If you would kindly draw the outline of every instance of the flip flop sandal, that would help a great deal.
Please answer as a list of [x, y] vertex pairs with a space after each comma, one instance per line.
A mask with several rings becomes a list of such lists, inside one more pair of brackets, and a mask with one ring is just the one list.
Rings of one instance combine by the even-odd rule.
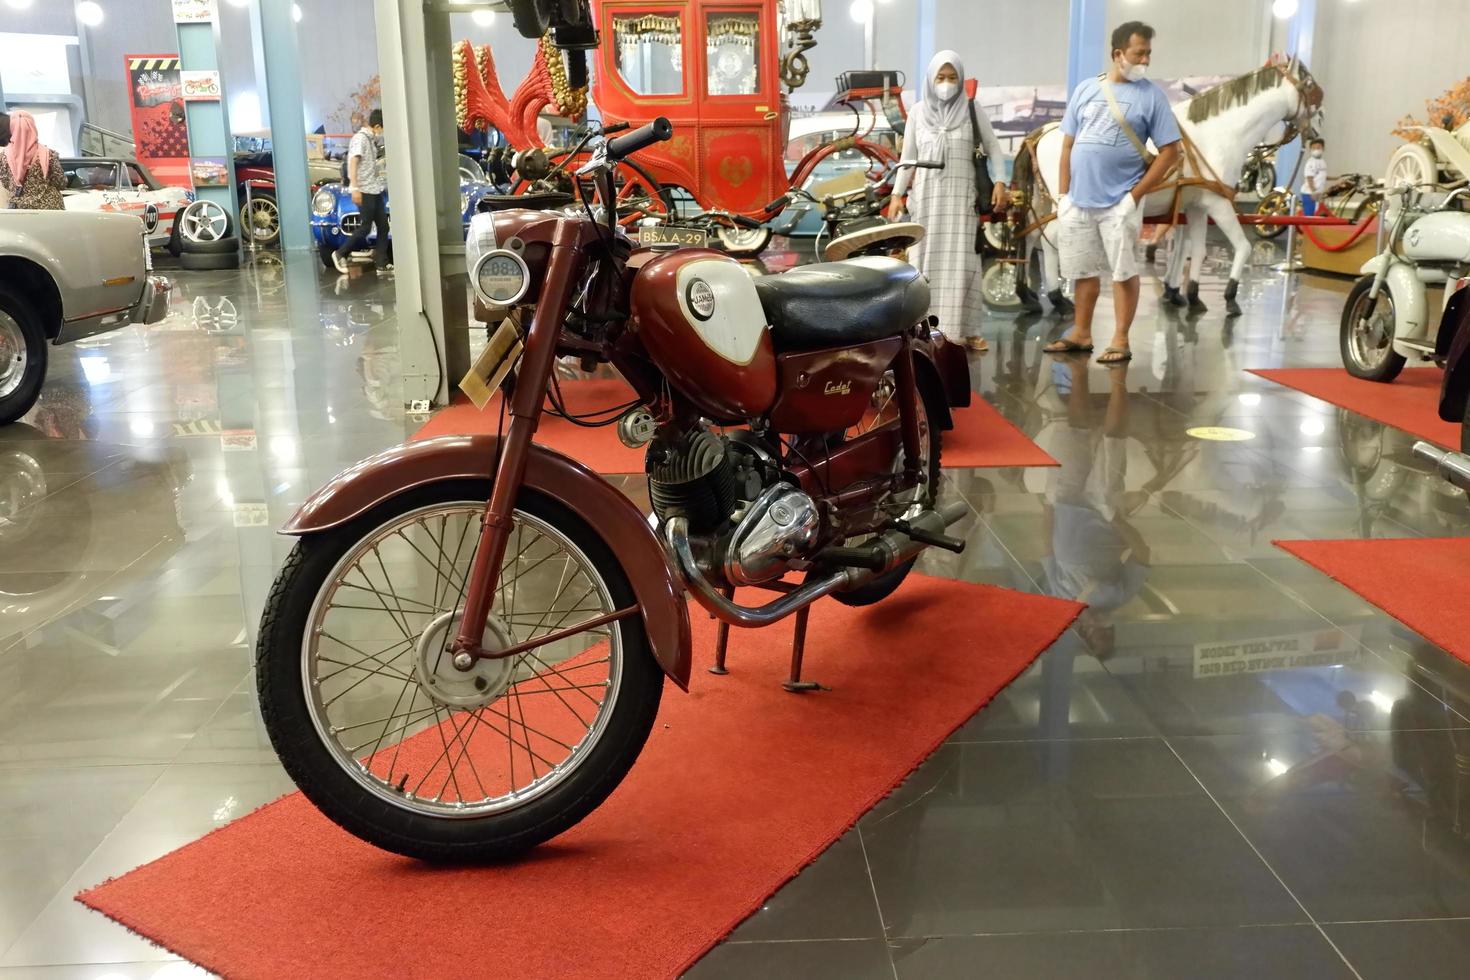
[[1062, 354], [1079, 353], [1091, 353], [1095, 349], [1092, 344], [1083, 345], [1064, 337], [1044, 345], [1042, 349], [1044, 353]]
[[1107, 347], [1097, 359], [1098, 363], [1108, 365], [1123, 364], [1131, 360], [1133, 356], [1130, 348], [1123, 348]]

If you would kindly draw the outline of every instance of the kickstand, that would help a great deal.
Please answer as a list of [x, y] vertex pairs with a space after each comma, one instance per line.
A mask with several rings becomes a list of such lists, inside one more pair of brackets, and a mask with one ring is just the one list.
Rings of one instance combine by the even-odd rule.
[[[729, 624], [720, 620], [717, 625], [717, 633], [714, 665], [708, 668], [709, 672], [716, 675], [727, 675], [726, 658], [730, 628]], [[732, 587], [721, 590], [726, 599], [733, 601], [735, 589]]]
[[793, 641], [791, 666], [789, 679], [782, 685], [785, 690], [792, 693], [829, 689], [816, 682], [801, 680], [809, 607], [804, 607], [796, 615], [795, 630]]

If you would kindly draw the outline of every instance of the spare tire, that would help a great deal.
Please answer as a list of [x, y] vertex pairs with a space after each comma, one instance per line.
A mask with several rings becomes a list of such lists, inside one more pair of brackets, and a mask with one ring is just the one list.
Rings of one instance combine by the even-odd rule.
[[205, 253], [186, 251], [180, 257], [179, 261], [182, 269], [193, 271], [212, 271], [237, 269], [239, 266], [238, 239], [228, 239], [235, 243], [235, 249], [229, 252]]

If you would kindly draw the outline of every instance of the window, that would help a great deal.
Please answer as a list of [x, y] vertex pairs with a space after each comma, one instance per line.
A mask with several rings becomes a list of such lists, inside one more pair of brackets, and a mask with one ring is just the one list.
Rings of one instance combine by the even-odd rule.
[[615, 15], [612, 20], [618, 71], [626, 85], [636, 94], [653, 96], [682, 94], [683, 90], [683, 44], [682, 21], [677, 12], [636, 15]]
[[749, 96], [757, 94], [760, 88], [759, 65], [759, 15], [755, 12], [736, 12], [720, 11], [708, 14], [706, 35], [707, 87], [710, 96]]
[[138, 165], [131, 163], [126, 164], [127, 176], [134, 188], [138, 190], [148, 190], [153, 188], [151, 182]]
[[113, 190], [117, 188], [118, 168], [116, 163], [96, 164], [84, 164], [78, 163], [66, 167], [68, 188], [82, 190]]

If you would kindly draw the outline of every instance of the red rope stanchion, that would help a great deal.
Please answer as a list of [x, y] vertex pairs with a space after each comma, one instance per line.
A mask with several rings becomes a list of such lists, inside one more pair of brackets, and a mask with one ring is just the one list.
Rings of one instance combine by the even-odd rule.
[[1375, 226], [1378, 216], [1374, 214], [1368, 214], [1355, 226], [1352, 234], [1342, 242], [1336, 245], [1325, 244], [1314, 235], [1309, 225], [1304, 225], [1302, 230], [1315, 246], [1326, 252], [1338, 252], [1345, 251], [1356, 243], [1365, 233], [1369, 228]]

